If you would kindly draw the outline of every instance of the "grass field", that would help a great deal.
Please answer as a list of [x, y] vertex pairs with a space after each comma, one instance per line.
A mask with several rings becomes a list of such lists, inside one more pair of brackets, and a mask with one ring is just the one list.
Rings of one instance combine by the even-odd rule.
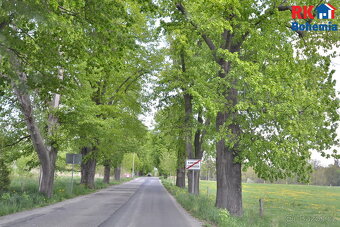
[[[87, 194], [106, 187], [109, 185], [103, 183], [101, 179], [96, 179], [96, 189], [88, 189], [83, 186], [79, 184], [80, 180], [79, 177], [74, 179], [74, 186], [71, 194], [71, 177], [57, 177], [55, 180], [54, 192], [52, 198], [48, 199], [38, 192], [38, 182], [37, 177], [16, 177], [11, 180], [11, 184], [9, 190], [5, 192], [0, 193], [0, 216], [1, 216], [33, 208], [45, 206], [54, 203], [58, 202], [81, 195]], [[111, 181], [110, 185], [118, 184], [128, 180], [129, 179], [122, 179], [122, 181]]]
[[[256, 216], [259, 212], [259, 198], [264, 199], [264, 218], [273, 226], [287, 224], [306, 226], [306, 224], [312, 226], [326, 225], [327, 226], [340, 226], [340, 187], [301, 185], [271, 184], [243, 183], [243, 204], [246, 216]], [[201, 181], [201, 193], [205, 194], [210, 193], [209, 197], [213, 200], [215, 200], [216, 182], [210, 181]]]
[[[194, 197], [190, 196], [190, 199], [198, 200], [191, 205], [189, 200], [185, 190], [169, 189], [175, 191], [175, 196], [182, 206], [187, 209], [197, 217], [206, 219], [220, 226], [328, 226], [340, 227], [340, 187], [315, 186], [301, 185], [267, 184], [243, 183], [243, 198], [244, 216], [241, 218], [232, 218], [221, 220], [220, 213], [217, 218], [212, 214], [221, 211], [208, 211], [215, 201], [216, 186], [216, 182], [212, 181], [201, 181], [200, 186], [201, 195]], [[259, 200], [261, 197], [264, 201], [264, 217], [259, 217]], [[204, 207], [201, 210], [200, 206]]]

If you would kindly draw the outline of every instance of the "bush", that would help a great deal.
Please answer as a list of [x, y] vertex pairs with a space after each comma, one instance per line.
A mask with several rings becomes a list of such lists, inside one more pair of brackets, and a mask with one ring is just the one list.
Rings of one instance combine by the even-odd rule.
[[0, 191], [4, 191], [7, 190], [10, 184], [10, 177], [9, 179], [10, 172], [7, 165], [5, 163], [3, 159], [0, 159]]

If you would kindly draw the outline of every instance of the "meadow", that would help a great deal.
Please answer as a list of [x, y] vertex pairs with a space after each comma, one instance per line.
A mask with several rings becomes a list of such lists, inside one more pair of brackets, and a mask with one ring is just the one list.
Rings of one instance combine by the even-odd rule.
[[[169, 181], [163, 181], [168, 190], [173, 194], [181, 205], [196, 217], [207, 221], [214, 225], [221, 226], [317, 226], [340, 226], [340, 187], [301, 185], [277, 184], [267, 184], [243, 183], [243, 203], [244, 213], [243, 217], [239, 218], [230, 217], [227, 212], [214, 208], [216, 188], [216, 182], [212, 181], [200, 181], [200, 196], [187, 195], [187, 190], [178, 189], [172, 185]], [[260, 197], [264, 202], [264, 216], [259, 216], [259, 201]]]
[[12, 178], [10, 188], [5, 192], [0, 192], [0, 216], [9, 214], [25, 210], [44, 206], [58, 202], [78, 196], [88, 194], [100, 189], [108, 187], [110, 185], [120, 184], [121, 183], [130, 180], [128, 179], [123, 179], [120, 181], [111, 181], [109, 185], [102, 183], [103, 179], [99, 178], [96, 179], [95, 189], [89, 189], [80, 184], [79, 183], [81, 178], [77, 177], [74, 178], [74, 183], [72, 193], [71, 190], [71, 177], [61, 176], [56, 177], [53, 196], [49, 198], [44, 197], [41, 193], [38, 192], [38, 177], [34, 176], [30, 177], [17, 177]]

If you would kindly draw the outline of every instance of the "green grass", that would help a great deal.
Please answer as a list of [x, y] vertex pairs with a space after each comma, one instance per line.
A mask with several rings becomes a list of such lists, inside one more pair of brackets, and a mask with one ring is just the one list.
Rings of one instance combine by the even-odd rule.
[[[173, 186], [169, 182], [163, 181], [168, 190], [173, 194], [181, 205], [191, 213], [198, 218], [220, 226], [302, 226], [340, 226], [340, 187], [315, 186], [301, 185], [267, 184], [243, 184], [243, 201], [244, 215], [240, 218], [231, 217], [224, 213], [214, 207], [216, 188], [216, 182], [210, 181], [201, 181], [200, 185], [201, 195], [197, 196], [188, 195], [187, 190], [183, 190]], [[259, 198], [264, 199], [264, 217], [259, 217]]]
[[[94, 192], [99, 189], [105, 188], [109, 185], [102, 182], [102, 179], [96, 179], [96, 189], [89, 189], [80, 184], [79, 185], [80, 178], [74, 178], [74, 185], [72, 194], [71, 192], [71, 177], [56, 177], [55, 182], [54, 188], [54, 192], [52, 197], [48, 199], [38, 192], [38, 184], [37, 177], [28, 177], [24, 178], [16, 177], [12, 181], [9, 190], [5, 192], [0, 193], [0, 216], [9, 214], [25, 210], [44, 206], [58, 202], [81, 195], [88, 194]], [[110, 185], [118, 184], [127, 181], [131, 179], [123, 179], [120, 181], [111, 181]]]

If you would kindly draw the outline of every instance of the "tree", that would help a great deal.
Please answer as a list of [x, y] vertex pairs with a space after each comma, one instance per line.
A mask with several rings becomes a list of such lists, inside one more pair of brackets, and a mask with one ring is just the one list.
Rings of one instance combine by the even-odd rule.
[[[152, 142], [153, 142], [154, 163], [156, 167], [160, 170], [161, 158], [162, 152], [173, 150], [177, 150], [176, 186], [183, 188], [185, 187], [185, 161], [186, 157], [185, 144], [183, 130], [183, 116], [181, 99], [176, 96], [171, 101], [169, 106], [165, 106], [157, 112], [155, 118], [156, 122], [156, 126], [153, 132]], [[162, 174], [161, 170], [160, 172], [161, 176]], [[162, 93], [165, 95], [167, 93]]]
[[[16, 97], [17, 105], [21, 112], [20, 118], [24, 120], [35, 151], [38, 155], [41, 167], [41, 178], [39, 187], [39, 191], [50, 197], [53, 190], [54, 175], [58, 146], [55, 138], [58, 126], [58, 120], [55, 113], [59, 106], [60, 102], [60, 88], [64, 75], [72, 66], [67, 68], [63, 68], [65, 62], [71, 61], [69, 49], [74, 44], [73, 41], [77, 41], [76, 32], [71, 32], [66, 25], [69, 21], [69, 18], [60, 13], [59, 9], [52, 4], [39, 3], [35, 1], [2, 1], [1, 18], [1, 26], [2, 42], [0, 47], [2, 68], [1, 72], [2, 82], [6, 84], [8, 89], [12, 90], [12, 96]], [[72, 52], [76, 54], [77, 50]]]
[[[181, 28], [189, 26], [193, 29], [210, 53], [210, 58], [204, 59], [220, 68], [210, 77], [219, 79], [210, 82], [218, 88], [214, 102], [218, 103], [215, 110], [217, 134], [215, 138], [216, 144], [217, 184], [216, 207], [225, 208], [233, 215], [242, 215], [241, 168], [253, 167], [259, 177], [271, 180], [298, 175], [300, 180], [306, 180], [311, 170], [308, 160], [312, 149], [322, 151], [331, 147], [335, 142], [338, 115], [336, 111], [339, 102], [335, 97], [334, 84], [329, 67], [330, 58], [333, 53], [327, 56], [321, 55], [316, 48], [331, 50], [336, 43], [336, 32], [296, 32], [291, 30], [289, 24], [291, 7], [284, 2], [270, 1], [258, 1], [169, 1], [163, 4], [164, 8], [170, 12], [171, 18]], [[302, 1], [295, 1], [289, 4], [301, 5]]]
[[215, 158], [214, 158], [211, 156], [205, 154], [203, 160], [201, 164], [201, 179], [208, 180], [216, 180], [215, 176], [216, 174], [216, 167]]
[[163, 173], [167, 176], [169, 176], [173, 173], [175, 172], [177, 165], [177, 159], [175, 150], [168, 151], [166, 150], [162, 152], [161, 157], [160, 164], [160, 168], [162, 172]]
[[8, 167], [4, 160], [0, 157], [0, 191], [4, 191], [4, 190], [8, 189], [8, 188], [10, 184], [10, 177], [9, 179], [10, 172]]
[[1, 73], [0, 85], [6, 89], [5, 94], [15, 98], [15, 105], [4, 104], [12, 111], [13, 116], [18, 108], [21, 112], [20, 119], [25, 121], [35, 151], [38, 155], [40, 164], [42, 168], [42, 176], [39, 190], [50, 198], [52, 194], [56, 158], [59, 148], [63, 143], [76, 144], [84, 155], [84, 162], [82, 166], [82, 182], [93, 188], [95, 167], [100, 152], [99, 147], [104, 150], [98, 135], [111, 136], [101, 127], [121, 112], [132, 112], [135, 118], [142, 109], [140, 104], [142, 97], [140, 93], [143, 81], [142, 77], [148, 73], [151, 67], [150, 60], [152, 58], [144, 44], [153, 37], [148, 37], [147, 16], [153, 9], [151, 1], [138, 2], [134, 1], [77, 1], [58, 1], [40, 2], [28, 0], [29, 1], [1, 1], [0, 19], [2, 39], [0, 47]]
[[336, 186], [340, 186], [340, 167], [336, 165], [331, 165], [326, 168], [324, 173], [325, 177], [327, 180], [327, 185]]
[[[172, 63], [159, 74], [157, 91], [155, 92], [163, 97], [159, 100], [161, 105], [166, 111], [160, 112], [160, 114], [168, 114], [165, 112], [172, 112], [170, 115], [176, 123], [175, 126], [179, 128], [178, 132], [178, 145], [184, 147], [179, 147], [178, 154], [177, 186], [181, 187], [185, 187], [185, 179], [181, 178], [185, 176], [185, 159], [201, 159], [203, 156], [203, 143], [206, 132], [206, 128], [210, 123], [207, 113], [207, 109], [209, 105], [205, 106], [204, 104], [207, 99], [206, 94], [203, 88], [208, 84], [210, 69], [206, 66], [201, 54], [205, 54], [202, 50], [200, 42], [195, 38], [196, 34], [192, 34], [191, 30], [182, 27], [179, 29], [171, 23], [163, 24], [170, 46], [166, 51]], [[188, 181], [188, 192], [198, 194], [199, 192], [199, 179], [200, 171], [195, 172], [194, 185], [192, 175], [193, 171], [187, 171]], [[169, 130], [175, 131], [173, 125]], [[164, 126], [161, 130], [165, 130]], [[191, 188], [195, 186], [194, 190]]]
[[[122, 116], [115, 119], [118, 125], [111, 125], [110, 129], [106, 130], [106, 134], [107, 138], [101, 140], [99, 150], [100, 148], [101, 154], [100, 159], [104, 162], [106, 171], [104, 178], [109, 179], [109, 170], [113, 165], [115, 173], [115, 180], [119, 180], [120, 178], [121, 167], [123, 160], [125, 154], [133, 152], [141, 157], [140, 163], [141, 167], [139, 170], [142, 171], [142, 166], [146, 166], [148, 160], [145, 155], [143, 147], [147, 141], [147, 132], [145, 127], [137, 117], [127, 113], [126, 114], [123, 119]], [[110, 131], [115, 133], [109, 133]]]
[[[153, 56], [150, 52], [150, 47], [146, 44], [153, 39], [152, 35], [147, 26], [147, 17], [151, 8], [150, 2], [122, 1], [84, 1], [85, 7], [76, 4], [67, 7], [67, 12], [76, 12], [75, 19], [80, 21], [83, 25], [83, 44], [86, 48], [82, 55], [86, 56], [75, 63], [80, 67], [74, 73], [76, 77], [68, 91], [70, 96], [65, 99], [62, 116], [63, 122], [63, 128], [78, 146], [84, 157], [82, 167], [82, 175], [81, 182], [90, 188], [94, 188], [94, 179], [96, 164], [105, 164], [105, 181], [108, 182], [111, 165], [120, 165], [115, 162], [123, 158], [110, 158], [119, 151], [107, 142], [114, 141], [114, 145], [121, 147], [115, 140], [119, 141], [124, 137], [123, 132], [130, 134], [133, 129], [139, 132], [140, 126], [136, 119], [142, 110], [143, 89], [144, 77], [150, 73], [154, 66], [149, 62]], [[121, 129], [120, 127], [129, 128], [131, 131]], [[128, 126], [135, 122], [135, 127]]]

